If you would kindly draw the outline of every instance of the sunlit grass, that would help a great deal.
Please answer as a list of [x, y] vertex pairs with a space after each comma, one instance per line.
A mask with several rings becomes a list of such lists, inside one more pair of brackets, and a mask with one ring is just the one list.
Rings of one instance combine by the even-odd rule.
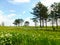
[[[46, 31], [45, 27], [44, 29], [42, 29], [40, 28], [40, 29], [38, 29], [39, 27], [35, 28], [35, 27], [0, 27], [0, 45], [60, 45], [60, 32], [59, 31], [56, 32], [56, 31]], [[48, 30], [50, 30], [51, 27], [48, 27], [49, 29]], [[45, 30], [44, 29], [45, 29]]]

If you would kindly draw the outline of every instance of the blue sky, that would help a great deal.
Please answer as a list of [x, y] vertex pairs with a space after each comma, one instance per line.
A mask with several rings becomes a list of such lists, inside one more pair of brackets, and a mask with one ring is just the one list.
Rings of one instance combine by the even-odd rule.
[[[12, 24], [15, 19], [20, 18], [25, 19], [23, 20], [27, 21], [25, 20], [30, 21], [30, 25], [34, 24], [33, 25], [35, 24], [29, 19], [33, 17], [33, 15], [29, 13], [31, 12], [33, 7], [34, 7], [37, 2], [41, 1], [44, 5], [49, 6], [54, 2], [59, 2], [59, 0], [55, 1], [57, 0], [0, 0], [0, 21], [1, 19], [0, 24], [3, 22], [6, 24], [4, 25], [14, 25]], [[48, 2], [50, 3], [47, 3]]]
[[[12, 13], [16, 14], [18, 16], [15, 18], [23, 18], [23, 19], [28, 17], [32, 17], [33, 15], [30, 14], [31, 11], [33, 7], [33, 3], [34, 4], [39, 1], [35, 0], [31, 0], [27, 2], [28, 1], [24, 2], [13, 2], [13, 0], [0, 0], [0, 11], [1, 9], [4, 13], [4, 15], [8, 15]], [[20, 0], [18, 0], [18, 1], [19, 1]], [[24, 0], [22, 0], [22, 1], [23, 1]], [[10, 3], [10, 1], [11, 1], [11, 2]]]

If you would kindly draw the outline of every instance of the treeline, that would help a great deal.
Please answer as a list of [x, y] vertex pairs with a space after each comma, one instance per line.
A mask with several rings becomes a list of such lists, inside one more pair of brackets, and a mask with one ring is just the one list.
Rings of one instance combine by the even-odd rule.
[[[31, 20], [33, 20], [34, 23], [35, 23], [35, 26], [37, 26], [37, 22], [39, 22], [40, 23], [40, 26], [41, 28], [43, 27], [46, 26], [47, 29], [47, 22], [51, 22], [52, 23], [52, 27], [54, 29], [54, 26], [56, 25], [56, 28], [58, 28], [59, 25], [58, 25], [58, 19], [60, 19], [60, 2], [59, 3], [56, 3], [56, 2], [52, 4], [51, 6], [49, 6], [50, 8], [47, 7], [45, 5], [40, 2], [37, 3], [36, 6], [32, 8], [33, 11], [31, 13], [32, 15], [34, 15], [34, 18], [31, 18]], [[24, 22], [24, 26], [29, 26], [29, 21], [26, 21], [24, 22], [24, 20], [23, 19], [15, 19], [15, 21], [13, 23], [14, 25], [16, 25], [16, 26], [22, 26], [23, 23]], [[4, 23], [1, 24], [4, 25]], [[56, 24], [54, 25], [54, 24]], [[44, 25], [45, 24], [45, 25]]]
[[[49, 10], [48, 7], [47, 7], [43, 4], [40, 2], [37, 3], [36, 6], [32, 9], [34, 11], [30, 13], [34, 15], [34, 18], [33, 18], [34, 21], [36, 23], [38, 19], [40, 23], [40, 27], [44, 27], [44, 22], [47, 29], [47, 22], [50, 21], [52, 22], [52, 27], [54, 29], [54, 23], [56, 23], [56, 28], [58, 28], [58, 19], [60, 19], [60, 2], [59, 3], [56, 3], [56, 2], [50, 6]], [[50, 10], [50, 11], [49, 11]], [[35, 25], [36, 25], [36, 24]]]
[[[40, 21], [40, 27], [44, 27], [44, 22], [47, 29], [47, 22], [50, 22], [51, 20], [52, 26], [54, 29], [54, 25], [55, 23], [57, 29], [58, 27], [58, 19], [60, 19], [60, 2], [58, 3], [55, 2], [55, 3], [51, 5], [49, 9], [47, 8], [49, 7], [47, 7], [43, 4], [40, 2], [38, 2], [35, 7], [34, 6], [32, 10], [34, 10], [30, 13], [34, 15], [34, 18], [31, 18], [31, 21], [32, 19], [35, 24], [36, 27], [38, 21], [39, 23]], [[16, 19], [13, 24], [17, 25], [19, 25], [17, 26], [22, 25], [23, 21], [23, 19]], [[27, 23], [26, 21], [24, 25], [29, 25], [29, 24], [28, 20]], [[49, 10], [50, 10], [50, 11], [49, 12]]]
[[14, 19], [16, 20], [12, 23], [17, 26], [22, 26], [23, 23], [24, 22], [24, 27], [25, 26], [29, 26], [29, 21], [25, 21], [25, 23], [24, 20], [22, 19]]

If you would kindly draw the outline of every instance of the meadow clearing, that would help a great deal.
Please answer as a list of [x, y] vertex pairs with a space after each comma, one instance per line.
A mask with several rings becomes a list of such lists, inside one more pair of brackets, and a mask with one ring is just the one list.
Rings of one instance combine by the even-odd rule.
[[[60, 32], [58, 31], [53, 31], [51, 27], [47, 27], [49, 28], [46, 30], [45, 29], [47, 28], [43, 28], [41, 29], [38, 27], [34, 28], [36, 27], [5, 27], [1, 26], [0, 29], [0, 45], [60, 45]], [[59, 27], [58, 30], [60, 29]]]
[[55, 1], [57, 0], [0, 0], [0, 45], [60, 45], [60, 0]]

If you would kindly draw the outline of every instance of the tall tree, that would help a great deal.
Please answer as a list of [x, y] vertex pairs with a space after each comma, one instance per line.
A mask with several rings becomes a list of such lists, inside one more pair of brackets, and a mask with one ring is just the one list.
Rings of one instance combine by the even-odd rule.
[[51, 7], [53, 10], [52, 9], [53, 13], [54, 21], [56, 22], [56, 26], [58, 29], [58, 18], [60, 18], [60, 3], [55, 3], [51, 5]]
[[54, 16], [54, 12], [52, 10], [50, 14], [49, 15], [49, 19], [50, 17], [49, 21], [52, 21], [52, 28], [54, 28], [54, 21], [55, 17]]
[[[46, 8], [48, 7], [44, 6], [41, 2], [38, 2], [34, 8], [33, 7], [33, 11], [32, 14], [38, 18], [39, 18], [40, 23], [40, 27], [42, 27], [42, 25], [41, 25], [43, 21], [43, 25], [44, 23], [44, 18], [47, 14], [48, 9]], [[41, 23], [41, 21], [42, 21], [42, 22]]]
[[48, 14], [47, 12], [45, 17], [44, 17], [46, 29], [47, 29], [47, 24]]
[[32, 18], [32, 19], [35, 24], [35, 28], [37, 26], [37, 22], [38, 22], [37, 18]]

